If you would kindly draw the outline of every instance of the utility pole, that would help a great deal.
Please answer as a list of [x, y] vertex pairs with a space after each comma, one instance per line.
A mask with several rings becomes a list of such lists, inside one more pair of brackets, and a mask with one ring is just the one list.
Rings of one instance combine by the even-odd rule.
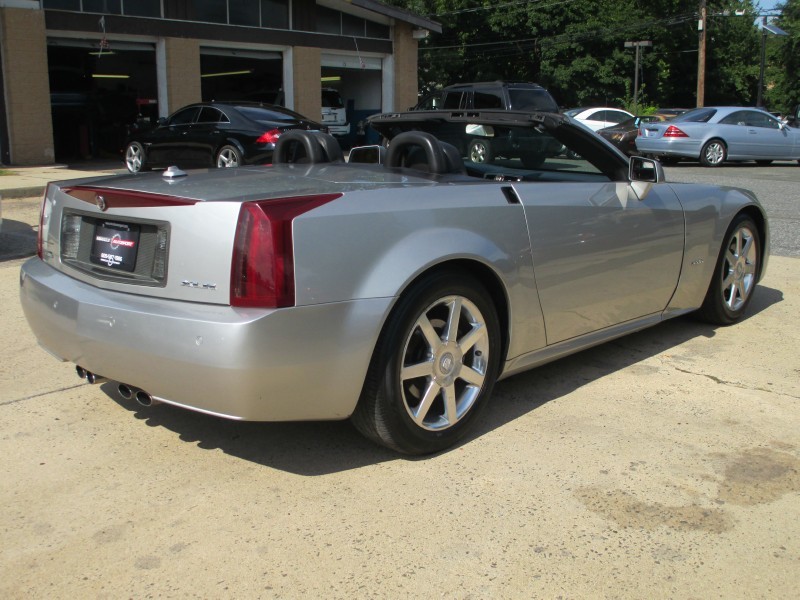
[[645, 47], [652, 47], [652, 41], [647, 41], [627, 41], [623, 44], [626, 48], [633, 47], [635, 48], [635, 66], [634, 89], [634, 113], [638, 115], [638, 100], [639, 78], [640, 48]]
[[707, 13], [706, 0], [701, 0], [699, 8], [698, 35], [699, 33], [698, 46], [698, 66], [697, 89], [697, 107], [704, 107], [705, 79], [706, 47], [706, 35]]

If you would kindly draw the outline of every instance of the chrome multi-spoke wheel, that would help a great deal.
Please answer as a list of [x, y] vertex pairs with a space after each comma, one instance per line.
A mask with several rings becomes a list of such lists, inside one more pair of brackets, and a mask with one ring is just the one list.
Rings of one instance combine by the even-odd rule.
[[753, 221], [747, 215], [739, 215], [733, 222], [728, 231], [716, 265], [715, 272], [700, 314], [707, 320], [719, 324], [730, 324], [740, 319], [751, 299], [760, 274], [761, 260], [761, 248], [759, 231]]
[[468, 151], [468, 157], [471, 162], [482, 164], [485, 163], [490, 163], [494, 157], [489, 141], [478, 139], [471, 142]]
[[469, 411], [477, 399], [485, 382], [490, 350], [484, 317], [474, 303], [464, 297], [452, 295], [441, 298], [433, 303], [418, 317], [405, 343], [400, 376], [403, 404], [409, 415], [418, 426], [429, 430], [439, 430], [453, 426]]
[[474, 423], [491, 392], [499, 369], [501, 345], [499, 320], [493, 300], [485, 288], [467, 273], [454, 271], [426, 275], [403, 295], [389, 318], [375, 350], [360, 400], [352, 419], [357, 428], [371, 440], [405, 453], [422, 454], [438, 451], [452, 445], [465, 434]]
[[131, 142], [127, 147], [125, 153], [125, 161], [127, 169], [132, 173], [138, 173], [144, 169], [145, 161], [145, 155], [143, 146], [137, 142]]
[[238, 150], [232, 146], [226, 145], [221, 148], [217, 154], [216, 163], [216, 168], [228, 168], [241, 166], [241, 156]]
[[721, 140], [713, 139], [706, 143], [701, 150], [700, 158], [700, 162], [703, 166], [714, 167], [719, 166], [725, 161], [727, 154], [727, 150], [725, 144]]
[[742, 226], [733, 233], [723, 254], [722, 277], [722, 300], [731, 311], [739, 311], [749, 298], [755, 285], [758, 260], [758, 250], [755, 244], [754, 232], [748, 227]]

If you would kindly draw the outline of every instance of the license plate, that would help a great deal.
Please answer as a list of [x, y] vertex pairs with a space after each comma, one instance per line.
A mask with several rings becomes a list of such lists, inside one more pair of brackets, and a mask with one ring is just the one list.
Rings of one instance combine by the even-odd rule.
[[90, 259], [93, 263], [114, 269], [131, 272], [135, 269], [140, 230], [138, 225], [128, 224], [109, 221], [103, 221], [96, 224]]

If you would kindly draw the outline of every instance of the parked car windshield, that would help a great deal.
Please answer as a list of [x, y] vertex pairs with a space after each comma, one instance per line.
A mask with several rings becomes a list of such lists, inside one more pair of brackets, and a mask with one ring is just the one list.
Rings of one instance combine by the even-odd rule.
[[543, 89], [520, 89], [508, 88], [512, 110], [535, 110], [553, 112], [558, 112], [558, 108], [549, 92]]
[[339, 93], [333, 90], [322, 90], [322, 106], [328, 108], [343, 108], [343, 102]]
[[286, 112], [260, 107], [239, 106], [238, 109], [241, 114], [255, 121], [264, 123], [269, 122], [295, 122], [302, 118], [300, 115], [287, 111]]
[[707, 122], [716, 114], [717, 110], [712, 108], [696, 108], [674, 118], [673, 121], [690, 122]]

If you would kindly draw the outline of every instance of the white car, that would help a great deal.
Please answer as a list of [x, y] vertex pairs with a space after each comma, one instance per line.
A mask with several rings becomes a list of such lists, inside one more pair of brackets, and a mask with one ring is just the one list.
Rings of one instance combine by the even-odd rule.
[[576, 108], [564, 111], [564, 114], [573, 118], [594, 131], [615, 125], [635, 116], [625, 110], [605, 107], [584, 107], [582, 108]]

